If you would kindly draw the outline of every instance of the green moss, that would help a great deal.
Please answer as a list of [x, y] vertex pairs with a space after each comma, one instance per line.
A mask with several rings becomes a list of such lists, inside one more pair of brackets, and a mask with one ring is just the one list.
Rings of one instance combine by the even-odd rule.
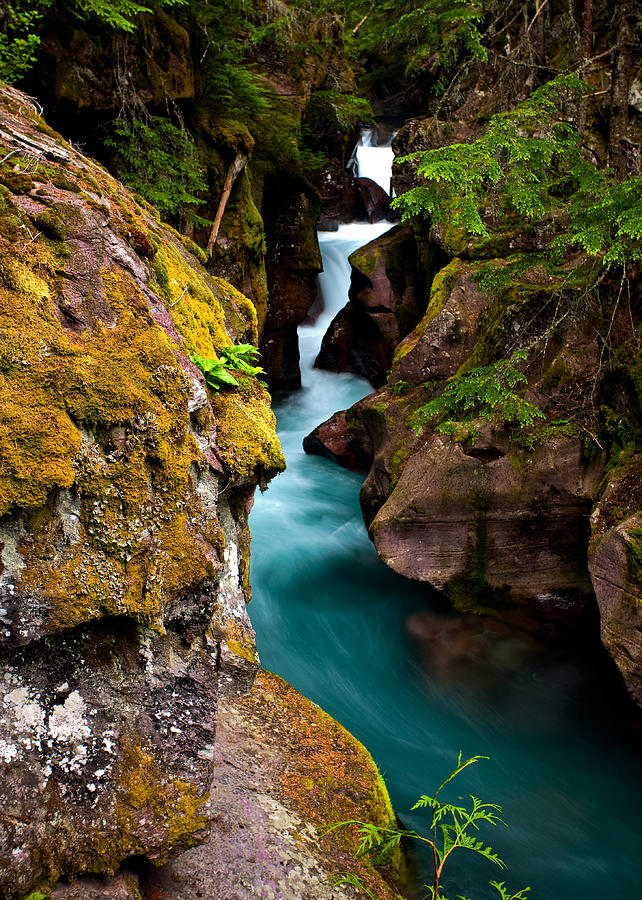
[[560, 390], [564, 390], [571, 382], [573, 374], [567, 360], [561, 356], [555, 359], [553, 363], [545, 373], [540, 382], [541, 390], [548, 394], [555, 389]]
[[31, 175], [13, 171], [13, 168], [9, 168], [7, 163], [5, 166], [0, 168], [0, 183], [10, 190], [13, 194], [29, 194], [35, 187], [35, 183]]
[[92, 189], [98, 196], [102, 196], [103, 192], [100, 183], [92, 176], [84, 173], [83, 180], [84, 182], [89, 185]]
[[197, 354], [207, 359], [217, 358], [219, 352], [231, 343], [225, 328], [225, 317], [220, 304], [209, 288], [201, 273], [187, 265], [182, 255], [170, 244], [165, 244], [158, 252], [154, 261], [154, 269], [158, 288], [172, 314], [177, 330], [183, 339], [189, 354]]
[[463, 273], [469, 269], [468, 265], [460, 259], [455, 258], [440, 270], [433, 279], [427, 309], [421, 321], [410, 335], [396, 348], [393, 359], [393, 370], [407, 354], [411, 352], [425, 333], [432, 322], [445, 306], [455, 285]]
[[75, 193], [80, 193], [82, 189], [78, 182], [70, 178], [65, 174], [61, 172], [55, 172], [51, 177], [51, 182], [58, 188]]
[[11, 244], [15, 244], [21, 241], [25, 244], [29, 237], [23, 227], [27, 222], [26, 216], [18, 209], [13, 204], [10, 199], [11, 195], [9, 190], [5, 186], [0, 184], [0, 236]]
[[35, 223], [38, 229], [45, 235], [55, 240], [64, 240], [69, 234], [73, 225], [78, 225], [80, 218], [80, 214], [76, 207], [65, 203], [54, 203], [50, 208], [36, 215], [35, 219]]
[[550, 440], [578, 440], [587, 436], [578, 425], [569, 422], [565, 421], [551, 422], [520, 432], [517, 439], [519, 446], [532, 450]]
[[350, 264], [356, 269], [364, 274], [369, 275], [373, 273], [376, 267], [380, 255], [380, 251], [378, 247], [370, 245], [365, 245], [365, 247], [359, 249], [352, 253], [349, 258]]
[[189, 252], [193, 254], [202, 265], [206, 265], [208, 262], [208, 254], [190, 238], [184, 235], [181, 235], [181, 240], [184, 246]]
[[390, 489], [392, 489], [398, 482], [406, 462], [410, 455], [411, 449], [406, 446], [401, 446], [393, 452], [389, 463]]
[[642, 589], [642, 528], [636, 527], [628, 530], [626, 534], [626, 546], [628, 566], [628, 582], [637, 590], [636, 605], [641, 607], [642, 603], [642, 595], [639, 594]]

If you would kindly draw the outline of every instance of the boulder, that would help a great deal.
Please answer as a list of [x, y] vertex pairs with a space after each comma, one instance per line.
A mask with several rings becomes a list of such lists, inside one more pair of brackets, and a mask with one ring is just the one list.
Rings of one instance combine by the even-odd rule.
[[339, 411], [312, 431], [303, 441], [303, 448], [306, 453], [325, 456], [343, 467], [356, 471], [367, 472], [372, 459], [372, 447], [364, 443], [359, 444], [352, 440], [346, 416], [346, 411]]
[[377, 388], [385, 382], [397, 345], [417, 324], [425, 312], [430, 281], [436, 261], [431, 252], [417, 243], [412, 229], [406, 226], [395, 226], [383, 235], [353, 253], [350, 258], [352, 269], [349, 302], [335, 317], [324, 337], [315, 366], [333, 371], [349, 371], [367, 378]]
[[458, 610], [479, 612], [525, 605], [542, 613], [542, 618], [559, 619], [574, 624], [588, 617], [596, 606], [585, 560], [591, 504], [601, 473], [601, 460], [587, 466], [580, 441], [550, 441], [532, 451], [517, 451], [501, 432], [484, 430], [473, 444], [460, 444], [439, 436], [430, 438], [411, 454], [389, 496], [369, 528], [380, 557], [396, 571], [445, 591]]
[[[177, 233], [160, 225], [155, 212], [48, 128], [26, 96], [4, 86], [0, 91], [0, 125], [15, 164], [0, 171], [0, 672], [0, 895], [13, 899], [50, 886], [61, 877], [114, 872], [125, 858], [139, 856], [159, 861], [204, 839], [209, 829], [208, 795], [218, 696], [249, 689], [259, 663], [245, 606], [249, 595], [247, 518], [254, 489], [284, 467], [267, 392], [254, 378], [242, 378], [242, 390], [214, 393], [189, 355], [209, 358], [257, 328], [253, 305], [228, 283], [208, 275]], [[34, 147], [43, 154], [34, 165]]]
[[[348, 886], [332, 886], [333, 877], [341, 871], [360, 876], [367, 887], [383, 900], [393, 900], [399, 896], [373, 867], [367, 856], [358, 861], [353, 857], [357, 838], [351, 830], [328, 836], [327, 830], [332, 824], [356, 818], [383, 825], [395, 821], [390, 802], [373, 761], [363, 746], [326, 714], [275, 675], [261, 671], [250, 694], [220, 702], [221, 723], [217, 736], [211, 804], [213, 819], [211, 839], [158, 870], [149, 870], [143, 881], [146, 896], [170, 897], [174, 900], [191, 900], [195, 897], [226, 897], [242, 900], [257, 897], [291, 898], [295, 900], [347, 900], [355, 895]], [[396, 851], [381, 872], [389, 878], [399, 877], [400, 856]]]
[[355, 186], [358, 192], [363, 208], [366, 220], [371, 223], [375, 223], [383, 220], [387, 218], [389, 214], [390, 197], [382, 187], [370, 178], [362, 177], [355, 178]]
[[602, 641], [620, 671], [630, 695], [638, 706], [642, 706], [642, 516], [636, 515], [605, 531], [591, 542], [589, 553], [589, 568], [599, 608]]

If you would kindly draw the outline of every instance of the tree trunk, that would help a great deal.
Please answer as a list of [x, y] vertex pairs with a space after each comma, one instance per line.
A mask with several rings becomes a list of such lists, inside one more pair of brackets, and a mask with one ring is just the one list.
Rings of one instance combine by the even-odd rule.
[[611, 106], [609, 126], [609, 162], [619, 178], [625, 178], [627, 166], [626, 140], [629, 121], [628, 102], [632, 70], [632, 55], [634, 31], [633, 19], [634, 9], [634, 0], [619, 0], [617, 7], [617, 47], [613, 63], [611, 91]]
[[[581, 48], [582, 59], [581, 63], [583, 72], [585, 70], [591, 57], [592, 53], [593, 23], [593, 0], [584, 0], [582, 27]], [[586, 123], [588, 103], [588, 98], [586, 95], [581, 98], [578, 118], [577, 131], [581, 143], [585, 129]]]

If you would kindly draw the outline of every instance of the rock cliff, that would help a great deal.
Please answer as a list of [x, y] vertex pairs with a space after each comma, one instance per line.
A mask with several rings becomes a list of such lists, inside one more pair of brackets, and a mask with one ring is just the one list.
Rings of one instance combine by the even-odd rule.
[[[268, 382], [272, 387], [288, 389], [300, 386], [297, 328], [314, 302], [321, 263], [316, 235], [321, 199], [326, 197], [335, 174], [342, 171], [358, 135], [359, 124], [370, 116], [368, 102], [354, 98], [355, 81], [344, 51], [341, 21], [332, 14], [315, 15], [286, 3], [257, 3], [247, 13], [266, 36], [249, 40], [247, 22], [240, 24], [236, 52], [247, 69], [225, 84], [221, 97], [212, 96], [222, 75], [213, 61], [220, 48], [208, 41], [208, 26], [199, 20], [199, 11], [178, 7], [143, 17], [133, 33], [89, 26], [70, 13], [58, 12], [47, 21], [39, 62], [26, 84], [46, 107], [51, 122], [73, 140], [78, 140], [126, 182], [138, 176], [127, 155], [117, 150], [129, 128], [179, 125], [186, 140], [182, 155], [192, 154], [198, 203], [167, 213], [170, 221], [205, 247], [230, 166], [239, 155], [249, 158], [234, 182], [207, 268], [226, 278], [255, 304]], [[148, 151], [133, 143], [132, 155], [140, 162]], [[231, 65], [225, 56], [219, 68]], [[157, 160], [150, 157], [147, 164], [157, 166]]]
[[[27, 96], [4, 86], [0, 91], [0, 623], [0, 895], [16, 899], [75, 875], [113, 873], [128, 859], [137, 876], [146, 860], [157, 864], [207, 838], [214, 813], [209, 803], [219, 699], [249, 691], [259, 665], [245, 604], [250, 598], [248, 514], [254, 491], [284, 467], [267, 391], [256, 379], [237, 372], [238, 389], [212, 390], [190, 357], [214, 358], [233, 343], [258, 340], [257, 317], [253, 303], [227, 282], [204, 271], [194, 244], [161, 222], [153, 209], [51, 130]], [[73, 889], [60, 885], [55, 896], [125, 896], [131, 873], [113, 883], [79, 881]], [[383, 789], [369, 800], [363, 795], [367, 815], [390, 816]], [[235, 738], [251, 754], [257, 735], [242, 721]], [[313, 858], [312, 820], [300, 817]], [[366, 773], [371, 763], [363, 749], [356, 752]], [[285, 687], [274, 704], [287, 711]], [[231, 886], [224, 896], [246, 896]], [[266, 794], [274, 786], [268, 777], [262, 783]]]
[[[391, 354], [387, 381], [378, 391], [319, 426], [305, 441], [305, 448], [367, 473], [360, 495], [364, 517], [377, 550], [386, 563], [409, 578], [426, 581], [444, 592], [457, 609], [531, 621], [529, 626], [547, 630], [570, 627], [576, 637], [594, 632], [601, 617], [603, 640], [623, 674], [631, 695], [639, 701], [641, 607], [636, 566], [638, 492], [639, 354], [639, 310], [635, 292], [625, 307], [618, 300], [619, 283], [604, 282], [599, 300], [572, 280], [578, 260], [554, 276], [524, 250], [538, 237], [510, 228], [508, 222], [491, 243], [466, 241], [435, 229], [430, 241], [407, 230], [407, 241], [417, 241], [414, 267], [405, 268], [405, 284], [426, 284], [425, 313]], [[354, 254], [350, 304], [339, 314], [326, 337], [324, 353], [336, 365], [382, 380], [383, 370], [374, 363], [377, 348], [386, 347], [383, 335], [408, 332], [395, 271], [388, 261], [400, 233], [396, 229]], [[474, 421], [447, 435], [426, 424], [417, 428], [416, 411], [442, 391], [448, 380], [528, 346], [526, 398], [543, 410], [544, 418], [524, 434], [507, 424]], [[608, 339], [610, 357], [607, 365], [604, 347]]]

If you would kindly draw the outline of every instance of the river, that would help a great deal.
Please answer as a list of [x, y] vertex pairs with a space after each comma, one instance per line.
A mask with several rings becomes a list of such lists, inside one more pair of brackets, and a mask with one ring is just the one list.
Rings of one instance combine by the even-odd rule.
[[447, 897], [462, 894], [475, 900], [499, 897], [487, 880], [505, 881], [513, 890], [531, 885], [531, 900], [640, 900], [642, 896], [641, 785], [639, 755], [621, 719], [626, 715], [615, 701], [610, 671], [598, 649], [544, 646], [522, 633], [448, 613], [427, 586], [401, 579], [379, 561], [363, 524], [357, 498], [362, 477], [302, 451], [302, 439], [320, 422], [372, 391], [365, 380], [312, 368], [326, 326], [346, 301], [349, 278], [348, 254], [387, 229], [389, 225], [350, 225], [319, 235], [325, 269], [319, 280], [323, 311], [314, 324], [299, 328], [303, 389], [274, 397], [277, 427], [289, 468], [257, 500], [251, 516], [253, 600], [249, 609], [263, 666], [277, 673], [335, 717], [369, 748], [385, 777], [395, 808], [406, 824], [421, 829], [422, 818], [407, 815], [418, 795], [432, 792], [454, 766], [458, 751], [491, 757], [466, 770], [454, 784], [449, 800], [472, 794], [503, 805], [508, 828], [487, 829], [482, 835], [509, 865], [507, 873], [463, 850], [454, 856], [444, 887]]

